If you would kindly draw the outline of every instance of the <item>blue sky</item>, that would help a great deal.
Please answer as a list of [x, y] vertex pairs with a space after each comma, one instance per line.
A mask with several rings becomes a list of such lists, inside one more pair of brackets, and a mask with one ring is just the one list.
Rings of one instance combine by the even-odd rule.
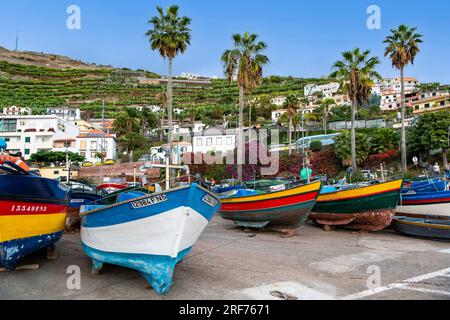
[[[13, 50], [17, 30], [20, 30], [19, 50], [41, 51], [66, 55], [81, 60], [120, 67], [141, 68], [162, 74], [166, 74], [166, 65], [156, 52], [152, 52], [144, 35], [148, 27], [147, 22], [156, 12], [156, 5], [167, 6], [173, 4], [180, 5], [182, 14], [192, 18], [192, 45], [186, 53], [175, 60], [174, 73], [189, 72], [221, 76], [222, 70], [219, 59], [223, 51], [232, 46], [231, 34], [246, 31], [258, 33], [269, 46], [266, 52], [272, 62], [265, 69], [265, 75], [289, 75], [303, 77], [319, 77], [329, 74], [331, 66], [340, 56], [340, 52], [358, 47], [371, 50], [383, 60], [379, 70], [384, 77], [397, 76], [397, 71], [393, 70], [388, 60], [383, 57], [384, 46], [382, 42], [391, 29], [402, 23], [415, 26], [424, 36], [425, 42], [414, 66], [406, 71], [407, 75], [414, 76], [425, 82], [437, 81], [443, 83], [450, 83], [450, 18], [450, 0], [343, 0], [339, 1], [325, 0], [308, 1], [302, 0], [175, 0], [171, 1], [141, 0], [69, 0], [15, 0], [0, 2], [0, 45]], [[366, 26], [368, 5], [377, 4], [381, 10], [381, 30], [369, 30]], [[81, 8], [81, 30], [66, 29], [67, 7], [74, 4]]]

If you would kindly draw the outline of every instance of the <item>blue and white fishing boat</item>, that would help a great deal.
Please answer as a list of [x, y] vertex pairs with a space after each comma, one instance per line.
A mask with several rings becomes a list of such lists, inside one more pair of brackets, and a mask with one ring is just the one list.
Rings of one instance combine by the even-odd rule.
[[117, 265], [138, 270], [158, 294], [165, 294], [170, 290], [175, 266], [185, 258], [190, 252], [208, 223], [219, 210], [221, 205], [220, 199], [197, 184], [193, 183], [188, 185], [161, 192], [150, 194], [139, 191], [124, 192], [117, 197], [116, 203], [109, 205], [93, 205], [82, 207], [82, 213], [81, 240], [84, 251], [92, 259], [94, 272], [99, 272], [104, 263]]
[[422, 181], [413, 181], [410, 185], [406, 184], [402, 190], [402, 194], [413, 194], [427, 192], [434, 192], [445, 191], [448, 186], [448, 182], [440, 179], [439, 178], [437, 179], [429, 179]]

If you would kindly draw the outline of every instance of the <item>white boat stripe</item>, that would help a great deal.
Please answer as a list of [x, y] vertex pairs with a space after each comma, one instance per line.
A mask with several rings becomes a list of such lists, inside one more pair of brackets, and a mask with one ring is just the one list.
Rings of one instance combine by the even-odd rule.
[[342, 298], [342, 300], [355, 300], [365, 298], [377, 294], [390, 290], [395, 289], [400, 289], [406, 287], [411, 284], [417, 283], [433, 278], [442, 276], [446, 276], [450, 275], [450, 268], [446, 268], [448, 269], [444, 269], [431, 273], [422, 275], [408, 279], [400, 283], [393, 283], [387, 286], [380, 287], [370, 290], [363, 291], [355, 294], [352, 294]]
[[[93, 228], [82, 228], [81, 233], [82, 242], [89, 247], [99, 250], [109, 252], [136, 254], [161, 255], [174, 257], [181, 251], [193, 246], [197, 241], [208, 222], [204, 217], [194, 210], [186, 207], [179, 207], [168, 212], [147, 218], [112, 226]], [[187, 210], [189, 210], [184, 229], [179, 229], [179, 222], [186, 214]], [[181, 238], [177, 238], [177, 233], [181, 233]]]

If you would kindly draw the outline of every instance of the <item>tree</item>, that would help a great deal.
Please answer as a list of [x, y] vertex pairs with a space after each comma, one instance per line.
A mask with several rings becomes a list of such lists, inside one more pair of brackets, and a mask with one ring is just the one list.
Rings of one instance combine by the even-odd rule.
[[406, 132], [404, 118], [405, 120], [405, 102], [404, 79], [404, 69], [409, 63], [413, 64], [416, 56], [420, 51], [419, 44], [422, 43], [422, 35], [416, 33], [417, 28], [412, 28], [405, 25], [401, 25], [396, 29], [391, 29], [391, 35], [387, 36], [384, 42], [387, 46], [385, 50], [385, 55], [390, 57], [393, 67], [400, 70], [401, 92], [401, 119], [402, 123], [401, 136], [401, 148], [402, 166], [403, 174], [405, 174], [407, 170], [406, 138]]
[[325, 133], [326, 135], [327, 133], [327, 122], [329, 114], [330, 114], [331, 108], [335, 106], [336, 104], [335, 100], [330, 98], [327, 98], [323, 100], [320, 106], [321, 111], [322, 111], [323, 129]]
[[185, 52], [191, 40], [191, 31], [189, 27], [191, 23], [191, 19], [185, 16], [181, 17], [179, 15], [179, 6], [173, 5], [166, 10], [166, 13], [159, 5], [157, 8], [159, 15], [154, 17], [149, 20], [149, 24], [152, 24], [152, 29], [148, 30], [146, 34], [149, 39], [152, 50], [158, 50], [161, 56], [169, 61], [168, 66], [167, 100], [167, 108], [169, 127], [168, 141], [169, 139], [170, 150], [173, 150], [173, 81], [172, 77], [173, 61], [177, 55]]
[[237, 76], [237, 84], [239, 88], [239, 118], [238, 141], [238, 179], [242, 182], [242, 166], [245, 155], [244, 148], [243, 125], [243, 112], [245, 104], [245, 93], [249, 94], [254, 89], [261, 84], [263, 72], [263, 66], [269, 63], [269, 58], [261, 54], [267, 47], [266, 42], [258, 41], [258, 35], [245, 32], [243, 35], [235, 34], [232, 37], [234, 44], [234, 48], [230, 50], [226, 50], [223, 54], [221, 58], [224, 68], [224, 73], [231, 84], [235, 76]]
[[[351, 133], [348, 131], [344, 131], [341, 135], [337, 136], [335, 140], [335, 152], [337, 156], [341, 161], [344, 166], [348, 166], [353, 164], [352, 145]], [[362, 133], [357, 133], [355, 137], [356, 139], [356, 158], [356, 164], [360, 165], [366, 160], [368, 155], [369, 155], [370, 145], [369, 141], [366, 135]]]
[[371, 88], [374, 82], [374, 79], [381, 79], [381, 77], [375, 70], [375, 68], [380, 62], [377, 57], [370, 57], [369, 59], [370, 49], [363, 52], [358, 48], [351, 51], [342, 52], [343, 60], [338, 61], [333, 65], [334, 71], [330, 76], [339, 80], [342, 85], [344, 93], [347, 94], [352, 103], [351, 110], [351, 157], [352, 167], [355, 172], [357, 169], [356, 134], [355, 120], [357, 107], [367, 103], [371, 93]]
[[388, 128], [379, 128], [374, 131], [370, 138], [370, 142], [371, 146], [370, 150], [370, 154], [379, 154], [384, 153], [390, 150], [399, 150], [399, 140], [398, 133], [396, 130]]
[[155, 114], [152, 112], [147, 108], [143, 108], [141, 112], [141, 126], [142, 130], [141, 132], [145, 137], [147, 134], [147, 132], [158, 127], [158, 120]]
[[448, 165], [448, 161], [447, 154], [450, 148], [449, 141], [450, 119], [450, 113], [447, 111], [442, 111], [435, 113], [428, 113], [421, 115], [413, 131], [412, 138], [419, 145], [416, 149], [416, 151], [423, 150], [421, 151], [427, 152], [434, 150], [442, 149], [442, 156], [444, 165]]
[[[66, 152], [40, 151], [30, 156], [30, 161], [32, 162], [43, 163], [64, 162], [66, 161]], [[78, 154], [70, 152], [69, 151], [67, 155], [69, 159], [69, 160], [73, 162], [83, 162], [86, 158]]]
[[[297, 113], [299, 106], [299, 102], [297, 97], [293, 95], [291, 95], [286, 98], [285, 104], [284, 102], [284, 107], [287, 111], [287, 115], [289, 118], [288, 139], [289, 151], [289, 155], [292, 155], [292, 135], [293, 119]], [[296, 132], [296, 127], [295, 129], [295, 134]]]

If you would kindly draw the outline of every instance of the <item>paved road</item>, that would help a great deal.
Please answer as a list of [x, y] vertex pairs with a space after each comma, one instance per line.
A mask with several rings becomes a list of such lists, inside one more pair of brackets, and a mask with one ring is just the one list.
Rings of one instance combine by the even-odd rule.
[[[90, 261], [84, 254], [79, 243], [79, 234], [65, 235], [58, 246], [59, 258], [55, 261], [45, 261], [41, 253], [28, 257], [25, 263], [40, 263], [41, 269], [33, 271], [0, 272], [0, 299], [280, 299], [270, 294], [298, 299], [450, 299], [450, 243], [430, 241], [405, 237], [390, 230], [376, 233], [360, 234], [345, 230], [326, 232], [315, 226], [305, 226], [297, 230], [295, 237], [286, 239], [271, 231], [266, 231], [253, 234], [246, 233], [229, 222], [216, 218], [209, 226], [189, 257], [177, 267], [171, 292], [163, 297], [157, 296], [152, 290], [148, 290], [145, 282], [136, 271], [106, 265], [101, 275], [93, 276], [90, 272]], [[79, 266], [81, 271], [81, 290], [71, 290], [67, 289], [67, 268], [74, 265]], [[378, 288], [370, 291], [367, 283], [374, 285]]]

